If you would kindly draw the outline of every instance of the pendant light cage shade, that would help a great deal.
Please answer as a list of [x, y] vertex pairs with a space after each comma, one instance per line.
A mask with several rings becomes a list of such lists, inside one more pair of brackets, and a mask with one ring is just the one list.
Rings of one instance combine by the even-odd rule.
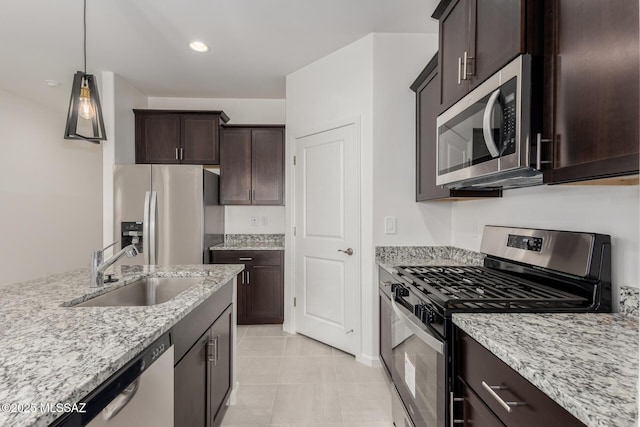
[[105, 128], [98, 90], [95, 78], [93, 75], [78, 71], [74, 76], [71, 94], [64, 138], [67, 139], [84, 140], [98, 144], [102, 141], [106, 140]]

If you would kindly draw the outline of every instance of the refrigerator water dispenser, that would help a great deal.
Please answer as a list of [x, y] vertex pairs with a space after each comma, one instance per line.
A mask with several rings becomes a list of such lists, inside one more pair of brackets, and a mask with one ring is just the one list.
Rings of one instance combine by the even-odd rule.
[[135, 245], [139, 253], [143, 253], [143, 222], [121, 222], [121, 247], [123, 248], [131, 244]]

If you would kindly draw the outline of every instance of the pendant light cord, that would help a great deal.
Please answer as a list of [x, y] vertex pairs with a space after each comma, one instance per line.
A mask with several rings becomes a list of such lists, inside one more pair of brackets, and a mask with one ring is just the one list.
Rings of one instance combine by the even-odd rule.
[[84, 8], [83, 25], [84, 37], [83, 41], [84, 43], [83, 47], [84, 53], [84, 71], [85, 75], [87, 70], [86, 65], [86, 61], [87, 51], [86, 47], [87, 43], [87, 34], [86, 13], [86, 0], [84, 0]]

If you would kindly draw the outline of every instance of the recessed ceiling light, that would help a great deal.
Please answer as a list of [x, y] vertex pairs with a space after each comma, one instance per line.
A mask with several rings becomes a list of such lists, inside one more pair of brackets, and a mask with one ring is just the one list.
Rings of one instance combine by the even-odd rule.
[[46, 84], [50, 87], [56, 87], [60, 86], [60, 83], [58, 81], [54, 80], [45, 80]]
[[206, 52], [210, 49], [209, 48], [205, 43], [198, 41], [194, 41], [190, 43], [189, 44], [189, 48], [194, 51], [199, 52]]

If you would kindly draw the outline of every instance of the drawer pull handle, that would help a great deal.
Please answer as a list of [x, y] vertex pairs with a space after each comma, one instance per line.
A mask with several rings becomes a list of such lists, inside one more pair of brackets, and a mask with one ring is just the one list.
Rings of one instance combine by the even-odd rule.
[[254, 258], [250, 257], [239, 257], [239, 260], [242, 261], [250, 261]]
[[526, 402], [511, 402], [513, 401], [505, 402], [494, 390], [505, 390], [509, 388], [505, 386], [492, 386], [488, 385], [485, 381], [482, 381], [482, 385], [490, 394], [507, 412], [511, 413], [513, 407], [523, 406], [526, 405]]

